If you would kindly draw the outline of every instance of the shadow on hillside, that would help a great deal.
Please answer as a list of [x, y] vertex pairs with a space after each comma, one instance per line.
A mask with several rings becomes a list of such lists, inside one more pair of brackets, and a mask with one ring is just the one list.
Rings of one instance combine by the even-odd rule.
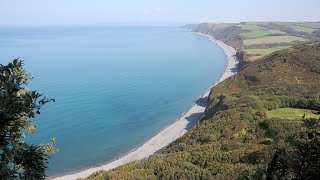
[[[186, 118], [188, 122], [188, 123], [185, 129], [188, 130], [189, 130], [195, 126], [198, 122], [204, 113], [203, 112], [201, 113], [195, 113]], [[161, 149], [156, 151], [155, 154], [161, 153], [161, 152], [166, 149], [164, 148]]]
[[237, 73], [239, 70], [238, 64], [236, 67], [232, 68], [231, 69], [232, 74], [233, 73]]
[[234, 73], [236, 73], [240, 70], [239, 65], [239, 60], [236, 56], [236, 55], [233, 57], [237, 58], [237, 62], [234, 68], [231, 68], [231, 72]]
[[196, 101], [195, 102], [198, 106], [205, 107], [207, 107], [208, 103], [208, 99], [209, 101], [208, 97], [206, 98], [200, 98]]
[[191, 128], [195, 126], [204, 113], [203, 112], [201, 113], [195, 113], [186, 118], [188, 122], [187, 127], [184, 129], [189, 130], [191, 129]]

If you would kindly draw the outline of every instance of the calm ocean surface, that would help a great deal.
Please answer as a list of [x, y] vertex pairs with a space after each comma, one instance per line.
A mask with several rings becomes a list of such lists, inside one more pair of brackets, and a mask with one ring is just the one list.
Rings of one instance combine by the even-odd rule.
[[34, 143], [46, 143], [52, 137], [56, 138], [59, 151], [51, 157], [48, 173], [50, 175], [58, 175], [77, 171], [113, 160], [140, 145], [162, 129], [176, 120], [202, 93], [222, 75], [226, 62], [223, 50], [205, 38], [178, 27], [150, 27], [100, 26], [98, 27], [48, 27], [26, 28], [0, 28], [0, 63], [5, 64], [13, 58], [19, 57], [25, 60], [26, 67], [34, 78], [30, 85], [30, 89], [35, 89], [49, 97], [54, 98], [56, 102], [45, 105], [40, 116], [35, 119], [37, 126], [36, 135], [27, 137], [27, 141]]

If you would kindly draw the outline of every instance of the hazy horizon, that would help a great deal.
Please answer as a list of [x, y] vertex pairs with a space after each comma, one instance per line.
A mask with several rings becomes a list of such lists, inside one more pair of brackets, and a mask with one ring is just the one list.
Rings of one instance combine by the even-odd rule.
[[97, 0], [93, 1], [73, 0], [67, 1], [57, 0], [52, 2], [37, 0], [22, 1], [13, 0], [9, 1], [4, 1], [0, 2], [0, 26], [63, 26], [67, 25], [71, 26], [78, 25], [181, 25], [190, 23], [211, 22], [222, 22], [229, 23], [267, 21], [306, 22], [311, 22], [320, 21], [320, 13], [317, 9], [320, 5], [320, 1], [312, 0], [305, 2], [299, 0], [267, 1], [244, 0], [240, 2], [232, 0], [222, 2], [213, 0], [202, 0], [201, 2], [192, 0], [179, 0], [172, 2], [168, 0], [150, 2], [145, 0], [138, 0], [134, 2], [126, 0], [120, 2], [115, 0], [107, 1]]

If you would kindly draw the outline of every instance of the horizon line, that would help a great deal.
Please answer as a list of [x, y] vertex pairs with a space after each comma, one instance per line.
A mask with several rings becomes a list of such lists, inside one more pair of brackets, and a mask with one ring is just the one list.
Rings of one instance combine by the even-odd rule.
[[233, 24], [248, 23], [271, 22], [269, 23], [277, 22], [298, 23], [319, 23], [320, 21], [320, 20], [314, 21], [284, 21], [278, 20], [262, 21], [256, 20], [258, 21], [236, 21], [232, 22], [214, 21], [207, 21], [187, 22], [149, 22], [137, 23], [139, 22], [133, 23], [113, 22], [99, 23], [95, 23], [89, 24], [91, 23], [83, 24], [25, 24], [17, 25], [19, 24], [13, 25], [0, 25], [0, 28], [13, 27], [61, 27], [65, 27], [94, 26], [148, 26], [152, 27], [178, 26], [182, 26], [192, 24], [212, 23], [213, 24]]

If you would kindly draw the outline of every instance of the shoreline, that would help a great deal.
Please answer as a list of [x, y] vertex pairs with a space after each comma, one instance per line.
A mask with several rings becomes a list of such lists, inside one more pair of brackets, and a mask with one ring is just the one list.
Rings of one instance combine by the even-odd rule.
[[195, 126], [203, 114], [207, 106], [207, 102], [203, 103], [203, 99], [208, 99], [210, 92], [211, 88], [218, 84], [224, 80], [238, 72], [237, 67], [238, 61], [235, 55], [237, 51], [232, 47], [223, 43], [223, 42], [214, 39], [212, 36], [200, 33], [195, 33], [195, 34], [207, 37], [224, 51], [226, 58], [227, 63], [224, 72], [217, 81], [206, 90], [204, 92], [192, 105], [192, 106], [185, 111], [177, 120], [163, 129], [147, 141], [142, 145], [134, 149], [123, 156], [113, 161], [103, 165], [97, 167], [89, 168], [85, 170], [75, 173], [67, 175], [57, 177], [53, 177], [54, 180], [75, 180], [78, 178], [85, 178], [95, 172], [103, 170], [107, 171], [128, 163], [134, 161], [143, 159], [152, 155], [156, 153], [177, 139], [182, 136], [190, 129]]

